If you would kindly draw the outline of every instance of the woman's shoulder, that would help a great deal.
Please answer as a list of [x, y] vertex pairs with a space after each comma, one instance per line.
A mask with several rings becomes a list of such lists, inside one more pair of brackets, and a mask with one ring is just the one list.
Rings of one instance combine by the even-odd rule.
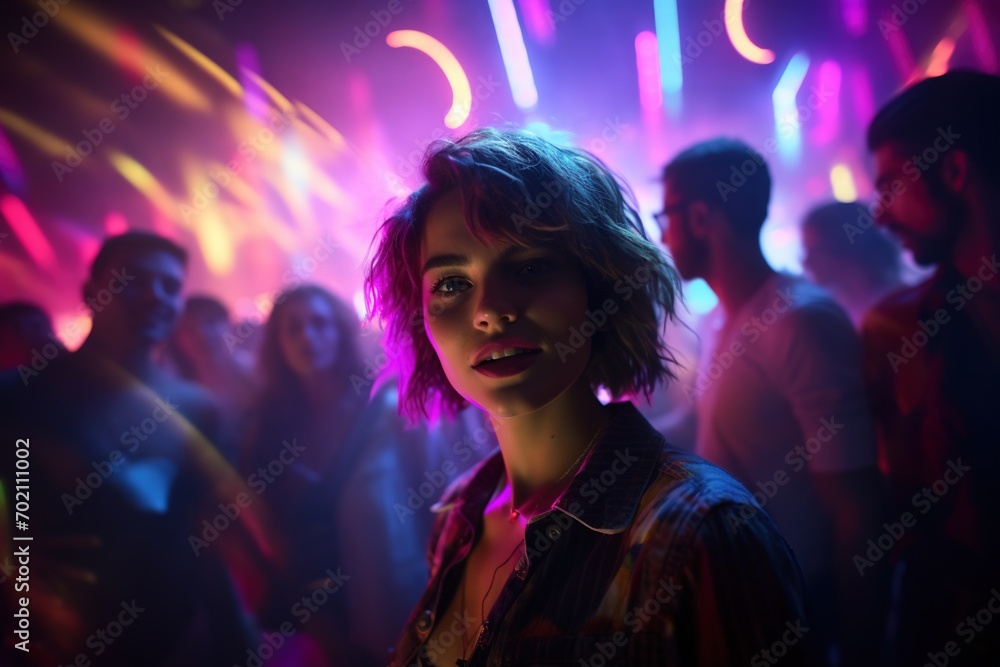
[[657, 470], [645, 492], [632, 528], [632, 544], [642, 543], [657, 551], [703, 552], [708, 551], [738, 554], [753, 546], [767, 546], [783, 553], [788, 547], [770, 518], [744, 486], [721, 468], [692, 453], [666, 446], [662, 452]]

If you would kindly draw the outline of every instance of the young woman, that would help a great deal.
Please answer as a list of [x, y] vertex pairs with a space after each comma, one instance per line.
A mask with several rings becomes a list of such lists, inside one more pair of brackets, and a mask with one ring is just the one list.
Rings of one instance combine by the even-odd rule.
[[241, 466], [254, 503], [266, 505], [281, 528], [283, 543], [271, 546], [274, 554], [285, 553], [284, 564], [274, 557], [262, 624], [273, 630], [287, 623], [302, 629], [290, 643], [299, 654], [282, 656], [286, 664], [377, 666], [384, 663], [395, 628], [385, 626], [401, 622], [420, 592], [420, 582], [426, 574], [422, 553], [429, 527], [416, 520], [401, 522], [392, 507], [394, 499], [405, 498], [406, 488], [423, 480], [420, 476], [429, 465], [420, 432], [404, 433], [396, 413], [392, 384], [369, 398], [368, 383], [358, 384], [365, 371], [357, 318], [350, 306], [320, 286], [305, 285], [280, 294], [265, 328], [260, 361], [265, 386], [255, 413], [256, 422], [245, 446]]
[[370, 311], [385, 323], [387, 342], [399, 366], [401, 410], [413, 419], [439, 411], [451, 414], [471, 401], [490, 413], [501, 450], [458, 480], [442, 496], [429, 550], [432, 579], [401, 635], [392, 665], [743, 665], [780, 643], [783, 665], [805, 664], [806, 631], [797, 567], [786, 544], [746, 490], [717, 467], [668, 447], [630, 402], [603, 405], [595, 393], [601, 387], [615, 397], [645, 394], [672, 376], [672, 359], [658, 336], [665, 319], [672, 316], [679, 281], [659, 250], [645, 237], [637, 213], [614, 176], [593, 155], [553, 145], [526, 132], [486, 129], [431, 147], [422, 169], [427, 181], [382, 225], [365, 284]]

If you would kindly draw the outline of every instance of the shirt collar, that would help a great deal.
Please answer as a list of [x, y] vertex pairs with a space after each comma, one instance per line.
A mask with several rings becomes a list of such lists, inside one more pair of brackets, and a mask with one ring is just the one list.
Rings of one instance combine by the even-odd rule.
[[[552, 504], [551, 511], [561, 511], [589, 529], [602, 533], [613, 534], [626, 530], [637, 512], [643, 493], [656, 470], [665, 443], [661, 435], [653, 429], [631, 402], [608, 404], [609, 420], [590, 453], [585, 458], [568, 487]], [[473, 525], [477, 525], [488, 502], [496, 491], [504, 472], [502, 454], [498, 449], [476, 467], [453, 483], [431, 509], [435, 512], [444, 512], [454, 508], [462, 513]]]

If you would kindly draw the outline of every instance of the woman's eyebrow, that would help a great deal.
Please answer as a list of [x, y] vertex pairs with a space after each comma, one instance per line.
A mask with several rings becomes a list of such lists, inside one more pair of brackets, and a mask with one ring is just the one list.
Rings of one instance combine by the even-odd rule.
[[425, 263], [420, 274], [422, 275], [429, 271], [437, 268], [457, 266], [460, 267], [468, 266], [471, 262], [470, 258], [466, 255], [452, 254], [446, 254], [442, 255], [436, 255], [429, 258]]
[[[430, 270], [446, 267], [464, 267], [471, 264], [471, 260], [467, 255], [455, 254], [443, 254], [430, 257], [424, 264], [421, 271], [421, 276]], [[514, 244], [507, 247], [500, 253], [501, 260], [508, 260], [515, 256], [530, 252], [538, 249]]]

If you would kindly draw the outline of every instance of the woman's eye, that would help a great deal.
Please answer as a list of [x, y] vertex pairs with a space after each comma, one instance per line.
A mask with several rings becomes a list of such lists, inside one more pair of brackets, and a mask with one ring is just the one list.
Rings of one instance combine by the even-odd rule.
[[431, 294], [452, 295], [465, 291], [468, 287], [467, 281], [453, 277], [446, 277], [436, 282], [431, 289]]

